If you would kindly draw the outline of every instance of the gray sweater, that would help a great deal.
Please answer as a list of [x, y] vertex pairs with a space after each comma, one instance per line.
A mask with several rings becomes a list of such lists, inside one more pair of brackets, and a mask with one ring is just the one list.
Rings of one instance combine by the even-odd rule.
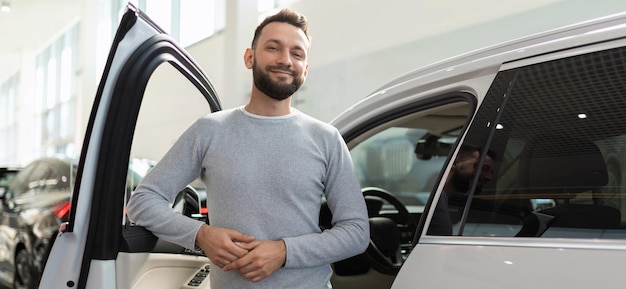
[[[290, 115], [275, 117], [264, 117], [251, 114], [242, 107], [210, 114], [196, 121], [179, 139], [170, 150], [147, 175], [136, 189], [127, 207], [130, 220], [145, 227], [159, 237], [187, 248], [194, 248], [196, 235], [202, 223], [172, 211], [171, 205], [177, 193], [200, 175], [206, 186], [210, 225], [237, 230], [259, 239], [284, 240], [287, 250], [286, 265], [273, 274], [260, 282], [252, 283], [235, 271], [225, 272], [213, 265], [210, 273], [211, 289], [241, 288], [330, 288], [329, 280], [332, 274], [329, 264], [363, 252], [367, 248], [369, 237], [369, 226], [365, 204], [347, 147], [337, 129], [294, 109]], [[321, 198], [325, 197], [333, 214], [333, 228], [322, 232], [318, 227]]]

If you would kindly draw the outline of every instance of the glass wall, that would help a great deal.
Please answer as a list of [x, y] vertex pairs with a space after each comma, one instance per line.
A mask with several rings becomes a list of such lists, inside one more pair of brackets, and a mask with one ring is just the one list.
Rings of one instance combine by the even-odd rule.
[[17, 113], [18, 109], [17, 100], [17, 93], [19, 81], [19, 75], [16, 74], [0, 85], [0, 141], [0, 154], [0, 164], [7, 164], [16, 162], [13, 158], [17, 152]]
[[71, 156], [75, 153], [74, 134], [75, 134], [77, 81], [76, 82], [78, 49], [78, 25], [75, 25], [49, 46], [36, 56], [35, 67], [35, 98], [33, 107], [35, 112], [35, 127], [31, 142], [39, 146], [34, 149], [39, 152], [40, 156], [61, 155]]
[[[132, 0], [131, 2], [144, 12], [169, 34], [180, 44], [185, 47], [207, 38], [219, 32], [225, 28], [226, 16], [226, 0], [220, 0]], [[113, 33], [117, 28], [117, 24], [127, 1], [122, 0], [118, 1], [113, 1], [113, 11], [117, 11], [117, 18], [112, 28]]]

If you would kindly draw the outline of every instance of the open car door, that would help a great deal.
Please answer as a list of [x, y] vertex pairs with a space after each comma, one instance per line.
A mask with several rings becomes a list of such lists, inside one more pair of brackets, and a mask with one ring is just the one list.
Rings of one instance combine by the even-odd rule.
[[[220, 110], [220, 104], [214, 89], [201, 69], [177, 43], [143, 13], [129, 3], [117, 30], [94, 102], [85, 136], [73, 190], [71, 215], [68, 223], [62, 225], [49, 255], [39, 288], [185, 288], [197, 273], [203, 269], [208, 260], [205, 256], [171, 244], [162, 244], [148, 231], [128, 223], [125, 217], [125, 203], [131, 192], [127, 189], [129, 180], [127, 173], [130, 159], [138, 146], [151, 148], [170, 145], [176, 135], [170, 132], [175, 124], [168, 122], [160, 124], [154, 119], [142, 123], [139, 118], [143, 114], [163, 115], [163, 111], [156, 113], [157, 108], [179, 106], [193, 110], [202, 107], [203, 111], [193, 111], [196, 116]], [[153, 104], [148, 104], [151, 83], [159, 83], [162, 88], [164, 80], [171, 87], [185, 86], [187, 91], [158, 91], [160, 99], [152, 100]], [[200, 106], [180, 95], [193, 95]], [[202, 282], [202, 278], [195, 278], [192, 283]], [[172, 74], [178, 75], [175, 81], [170, 78]], [[180, 123], [179, 127], [187, 127], [187, 123]], [[164, 94], [173, 96], [163, 100]], [[161, 152], [151, 152], [155, 156]], [[189, 217], [199, 217], [196, 213]], [[193, 191], [189, 196], [196, 197]], [[172, 138], [163, 137], [172, 134]]]

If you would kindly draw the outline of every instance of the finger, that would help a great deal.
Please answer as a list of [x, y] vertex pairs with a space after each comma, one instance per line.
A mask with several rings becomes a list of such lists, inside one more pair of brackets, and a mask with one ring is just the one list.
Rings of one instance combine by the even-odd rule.
[[260, 266], [256, 262], [252, 262], [238, 268], [237, 270], [242, 276], [251, 281], [256, 282], [260, 281], [264, 279], [272, 274], [273, 270], [269, 270], [264, 266]]
[[220, 248], [214, 252], [216, 259], [224, 260], [228, 263], [236, 260], [241, 257], [242, 257], [248, 253], [248, 250], [243, 248], [232, 242], [229, 240], [221, 244], [221, 248]]
[[220, 261], [216, 260], [215, 261], [211, 260], [212, 265], [216, 266], [221, 269], [223, 269], [224, 265], [224, 263]]
[[237, 246], [248, 251], [250, 251], [257, 247], [261, 242], [261, 241], [244, 242], [240, 242], [236, 241], [238, 242], [234, 242]]
[[240, 258], [249, 252], [253, 246], [242, 245], [254, 241], [255, 239], [254, 237], [247, 235], [234, 231], [231, 232], [233, 233], [229, 235], [232, 241], [233, 246], [228, 246], [228, 252], [236, 256], [236, 258]]
[[255, 240], [255, 238], [254, 237], [237, 231], [231, 230], [230, 229], [229, 234], [230, 238], [234, 241], [241, 242], [251, 242]]
[[252, 281], [253, 282], [258, 282], [264, 279], [270, 275], [266, 274], [262, 271], [252, 271], [252, 272], [245, 274], [244, 275], [245, 278]]
[[238, 270], [248, 265], [252, 262], [252, 258], [248, 255], [246, 255], [225, 265], [222, 269], [226, 271], [233, 270]]
[[237, 270], [241, 275], [247, 279], [252, 281], [261, 277], [262, 277], [262, 272], [261, 268], [254, 267], [252, 263], [251, 263], [244, 266], [237, 269]]
[[234, 261], [247, 253], [247, 251], [233, 244], [225, 244], [224, 247], [214, 252], [214, 259], [218, 260], [222, 260], [229, 263], [230, 262]]
[[228, 251], [229, 255], [226, 259], [230, 262], [235, 261], [240, 258], [248, 254], [249, 250], [241, 247], [236, 244], [231, 245], [233, 246], [229, 246]]

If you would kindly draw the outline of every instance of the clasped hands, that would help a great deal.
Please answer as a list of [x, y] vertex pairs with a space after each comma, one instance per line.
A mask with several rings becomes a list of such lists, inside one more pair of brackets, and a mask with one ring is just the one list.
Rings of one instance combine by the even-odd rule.
[[225, 271], [236, 270], [246, 278], [254, 282], [261, 281], [276, 271], [285, 263], [286, 257], [286, 247], [283, 240], [257, 240], [253, 237], [234, 230], [210, 226], [205, 224], [200, 229], [197, 234], [196, 241], [196, 245], [201, 248], [212, 263]]

